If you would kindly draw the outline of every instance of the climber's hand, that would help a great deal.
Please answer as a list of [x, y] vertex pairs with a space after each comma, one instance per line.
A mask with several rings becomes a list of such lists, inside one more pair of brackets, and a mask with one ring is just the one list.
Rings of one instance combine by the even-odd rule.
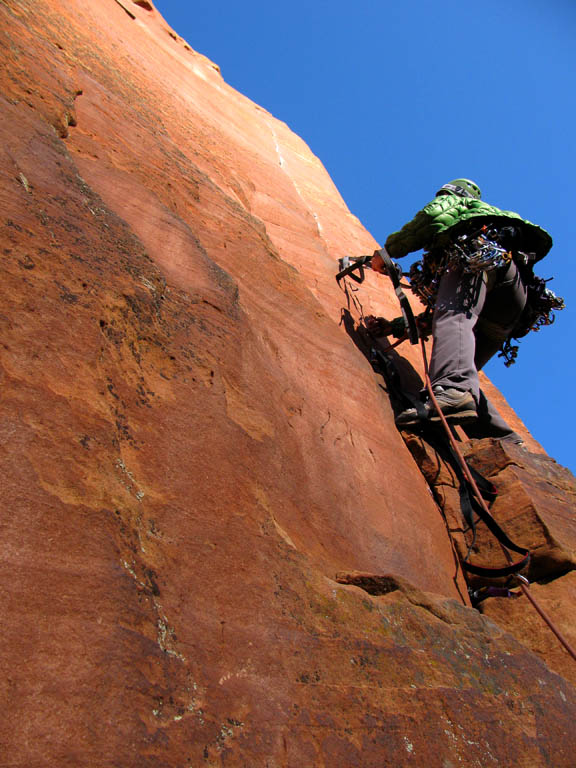
[[429, 312], [425, 312], [421, 313], [415, 318], [418, 329], [419, 335], [424, 341], [428, 340], [432, 332], [432, 316]]
[[367, 329], [373, 336], [378, 337], [390, 334], [390, 323], [385, 318], [369, 315], [364, 318], [365, 325]]
[[370, 265], [373, 270], [381, 274], [387, 274], [385, 265], [383, 260], [379, 252], [375, 251], [371, 259]]

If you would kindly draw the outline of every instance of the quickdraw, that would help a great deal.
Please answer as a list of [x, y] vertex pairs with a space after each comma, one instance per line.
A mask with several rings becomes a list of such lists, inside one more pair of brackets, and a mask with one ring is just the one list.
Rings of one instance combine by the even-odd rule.
[[459, 269], [469, 283], [468, 288], [471, 302], [478, 287], [478, 279], [482, 273], [506, 266], [512, 261], [513, 253], [497, 242], [498, 233], [485, 225], [475, 232], [456, 236], [447, 248], [425, 252], [422, 260], [413, 263], [409, 273], [411, 289], [425, 305], [432, 309], [435, 304], [441, 278], [448, 269]]
[[513, 254], [495, 240], [496, 234], [484, 226], [480, 231], [470, 235], [462, 234], [454, 238], [453, 242], [446, 252], [445, 269], [460, 267], [466, 272], [475, 275], [487, 271], [500, 268], [509, 264], [513, 258]]
[[[513, 339], [518, 340], [525, 336], [531, 331], [539, 331], [541, 327], [552, 325], [555, 320], [554, 312], [565, 308], [564, 300], [546, 286], [549, 281], [535, 275], [532, 271], [519, 266], [527, 289], [527, 302], [519, 322], [512, 335]], [[511, 338], [504, 342], [498, 356], [503, 358], [506, 368], [515, 363], [518, 353], [518, 345], [512, 344]]]
[[365, 277], [364, 268], [369, 266], [374, 255], [379, 254], [384, 262], [387, 274], [391, 280], [400, 305], [408, 339], [413, 346], [419, 343], [419, 334], [417, 322], [408, 299], [404, 292], [400, 281], [403, 276], [407, 276], [402, 271], [401, 267], [390, 258], [385, 249], [381, 249], [374, 252], [373, 256], [351, 257], [345, 257], [339, 261], [340, 270], [336, 276], [337, 283], [345, 277], [349, 277], [359, 283], [363, 282]]

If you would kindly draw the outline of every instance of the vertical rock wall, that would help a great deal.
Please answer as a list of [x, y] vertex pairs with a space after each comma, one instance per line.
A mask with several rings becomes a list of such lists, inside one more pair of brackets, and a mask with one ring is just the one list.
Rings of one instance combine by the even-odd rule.
[[[337, 257], [371, 251], [376, 244], [345, 205], [317, 158], [285, 125], [226, 85], [216, 68], [168, 28], [151, 3], [131, 0], [3, 0], [0, 4], [2, 142], [0, 148], [2, 299], [0, 314], [0, 456], [2, 477], [3, 753], [12, 766], [296, 766], [506, 764], [570, 766], [575, 747], [570, 728], [576, 708], [575, 690], [519, 641], [469, 607], [450, 536], [428, 485], [396, 429], [385, 387], [343, 329], [342, 310], [358, 314], [333, 280]], [[391, 316], [397, 309], [389, 288], [370, 275], [360, 300], [364, 311]], [[377, 595], [336, 578], [343, 571], [389, 575], [389, 588]], [[407, 360], [418, 371], [417, 355], [406, 349]]]

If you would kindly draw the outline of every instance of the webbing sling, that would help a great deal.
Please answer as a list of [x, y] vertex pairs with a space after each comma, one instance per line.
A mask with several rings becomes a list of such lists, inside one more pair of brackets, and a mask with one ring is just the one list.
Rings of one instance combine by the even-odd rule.
[[364, 268], [370, 266], [371, 260], [375, 254], [379, 254], [385, 265], [386, 273], [390, 278], [400, 305], [410, 343], [414, 345], [418, 344], [419, 337], [418, 326], [408, 299], [403, 290], [400, 281], [402, 274], [401, 268], [391, 259], [384, 248], [374, 252], [373, 256], [351, 257], [346, 257], [340, 260], [341, 269], [335, 277], [338, 283], [344, 278], [349, 277], [360, 284], [365, 280]]
[[418, 344], [419, 338], [418, 327], [409, 301], [404, 292], [400, 283], [400, 279], [402, 272], [398, 265], [392, 261], [385, 248], [374, 252], [380, 255], [385, 265], [386, 273], [391, 279], [396, 295], [398, 299], [406, 326], [409, 340], [412, 345]]

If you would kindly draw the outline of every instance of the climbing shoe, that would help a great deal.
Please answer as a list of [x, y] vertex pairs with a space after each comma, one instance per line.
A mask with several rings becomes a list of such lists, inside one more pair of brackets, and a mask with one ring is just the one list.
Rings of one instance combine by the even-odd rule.
[[[453, 388], [447, 388], [437, 385], [433, 389], [439, 407], [449, 423], [462, 424], [469, 423], [477, 418], [477, 410], [475, 400], [470, 392], [458, 390]], [[399, 428], [414, 426], [426, 421], [436, 422], [441, 419], [429, 398], [422, 403], [416, 403], [415, 406], [404, 410], [395, 418], [395, 423]]]
[[[443, 414], [450, 423], [463, 424], [477, 419], [477, 409], [475, 400], [471, 393], [453, 388], [445, 388], [438, 385], [433, 387], [433, 391], [437, 402]], [[430, 402], [429, 403], [430, 413], [429, 417], [431, 421], [440, 421], [440, 417]]]
[[407, 408], [396, 416], [395, 421], [396, 425], [400, 428], [415, 426], [421, 424], [429, 419], [430, 411], [430, 407], [428, 401], [424, 402], [417, 402], [414, 407]]

